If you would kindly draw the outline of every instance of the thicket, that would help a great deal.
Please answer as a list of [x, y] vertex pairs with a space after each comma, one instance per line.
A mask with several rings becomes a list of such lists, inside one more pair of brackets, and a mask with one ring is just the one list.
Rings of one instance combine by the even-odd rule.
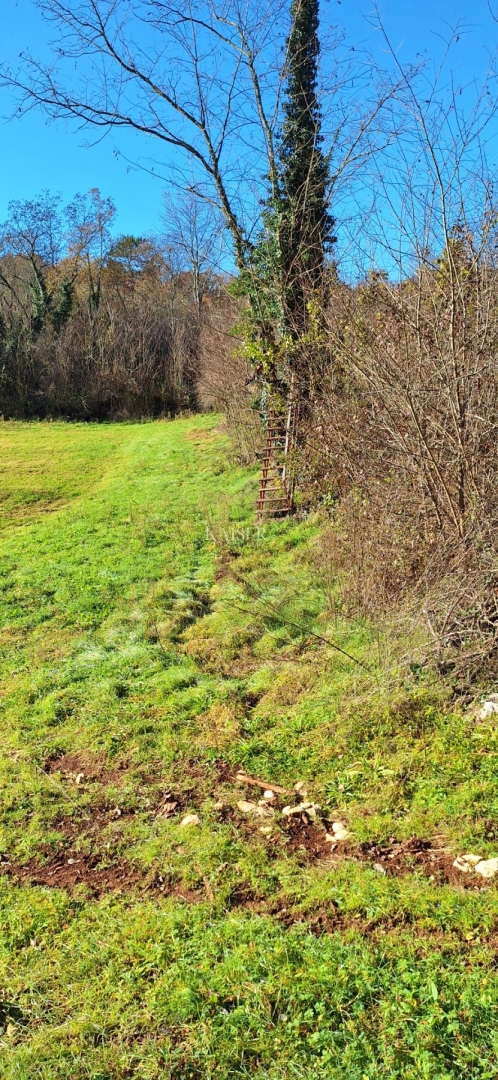
[[[322, 334], [329, 365], [322, 365], [297, 467], [308, 506], [325, 505], [329, 518], [322, 556], [341, 573], [343, 604], [370, 616], [391, 611], [418, 628], [422, 647], [414, 668], [431, 656], [441, 672], [453, 674], [460, 683], [495, 676], [498, 665], [498, 461], [496, 446], [498, 426], [498, 209], [482, 137], [491, 118], [487, 91], [470, 106], [458, 104], [460, 95], [437, 80], [424, 89], [401, 72], [405, 130], [393, 153], [374, 173], [377, 206], [365, 218], [357, 251], [377, 255], [357, 284], [333, 283]], [[386, 226], [388, 206], [395, 211]]]
[[422, 267], [414, 276], [396, 285], [381, 277], [354, 288], [336, 287], [327, 314], [327, 330], [335, 363], [314, 402], [303, 438], [298, 465], [305, 505], [323, 505], [329, 521], [324, 538], [324, 558], [341, 571], [343, 604], [350, 609], [374, 616], [401, 604], [428, 633], [432, 651], [442, 671], [457, 668], [467, 676], [496, 663], [498, 620], [498, 469], [496, 450], [498, 374], [496, 358], [498, 326], [498, 269], [488, 250], [475, 251], [470, 237], [452, 236], [447, 254], [435, 268]]

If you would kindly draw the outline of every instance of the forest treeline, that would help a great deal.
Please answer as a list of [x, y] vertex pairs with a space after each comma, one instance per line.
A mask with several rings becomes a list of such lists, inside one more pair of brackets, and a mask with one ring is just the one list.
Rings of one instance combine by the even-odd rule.
[[223, 279], [207, 267], [187, 264], [177, 244], [175, 250], [167, 241], [112, 235], [115, 211], [112, 201], [93, 190], [62, 207], [60, 198], [45, 191], [37, 200], [13, 202], [0, 231], [0, 412], [5, 418], [56, 417], [97, 420], [169, 415], [198, 406], [201, 370], [200, 356], [204, 311], [214, 309], [222, 323], [226, 303]]

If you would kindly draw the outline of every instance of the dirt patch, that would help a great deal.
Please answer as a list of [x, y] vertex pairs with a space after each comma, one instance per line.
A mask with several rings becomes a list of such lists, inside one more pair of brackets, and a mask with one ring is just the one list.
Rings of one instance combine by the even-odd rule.
[[[86, 809], [79, 815], [53, 820], [53, 827], [61, 836], [56, 852], [49, 845], [41, 848], [39, 854], [22, 864], [9, 859], [8, 855], [0, 855], [0, 875], [11, 877], [17, 882], [66, 889], [71, 893], [78, 885], [84, 885], [91, 895], [98, 897], [111, 892], [150, 891], [158, 893], [165, 891], [163, 880], [153, 880], [150, 874], [133, 864], [119, 853], [123, 835], [123, 825], [138, 812], [141, 808], [97, 805]], [[146, 814], [158, 817], [169, 817], [179, 812], [181, 803], [164, 789]]]
[[295, 856], [302, 866], [324, 860], [332, 860], [336, 866], [352, 861], [368, 865], [382, 875], [393, 877], [401, 877], [409, 874], [420, 873], [431, 879], [437, 884], [449, 884], [468, 889], [479, 889], [496, 887], [496, 881], [487, 880], [474, 874], [464, 874], [452, 865], [456, 856], [445, 848], [434, 845], [432, 841], [413, 836], [403, 841], [392, 840], [381, 844], [373, 842], [355, 846], [349, 842], [332, 844], [325, 839], [326, 831], [331, 830], [328, 822], [319, 825], [306, 821], [306, 814], [299, 818], [293, 817], [281, 830], [287, 841], [287, 850]]
[[306, 820], [304, 813], [301, 817], [291, 817], [286, 823], [282, 831], [287, 844], [287, 851], [296, 856], [298, 861], [303, 864], [313, 863], [325, 859], [331, 859], [331, 844], [325, 840], [326, 832], [325, 828]]
[[198, 893], [190, 889], [184, 890], [176, 883], [135, 866], [119, 853], [123, 838], [123, 826], [136, 815], [147, 818], [174, 818], [203, 802], [202, 782], [207, 783], [208, 789], [216, 790], [219, 783], [227, 781], [233, 772], [223, 761], [216, 762], [211, 775], [201, 762], [193, 760], [179, 764], [182, 791], [171, 790], [165, 783], [159, 786], [154, 768], [150, 769], [147, 779], [156, 781], [154, 786], [137, 787], [130, 804], [123, 800], [124, 805], [116, 805], [116, 794], [111, 801], [103, 785], [122, 780], [128, 770], [126, 764], [110, 770], [100, 759], [79, 753], [66, 753], [49, 759], [45, 764], [46, 772], [59, 774], [61, 778], [74, 782], [79, 778], [82, 786], [92, 783], [97, 786], [94, 805], [52, 821], [52, 827], [61, 835], [57, 849], [47, 846], [40, 849], [39, 854], [22, 864], [0, 853], [0, 874], [21, 883], [66, 889], [72, 893], [77, 886], [85, 886], [91, 895], [97, 897], [113, 892], [144, 892], [177, 897], [188, 902], [198, 902], [207, 897], [205, 888]]
[[44, 772], [57, 778], [59, 783], [71, 785], [83, 792], [92, 789], [92, 806], [83, 808], [79, 817], [77, 809], [73, 816], [55, 820], [54, 825], [67, 835], [79, 835], [86, 829], [91, 832], [104, 827], [112, 821], [139, 813], [147, 817], [172, 817], [194, 809], [198, 811], [208, 797], [219, 798], [220, 788], [234, 785], [233, 767], [219, 757], [209, 764], [194, 757], [178, 761], [173, 779], [164, 776], [164, 764], [157, 760], [146, 765], [121, 762], [113, 768], [99, 757], [79, 752], [52, 754], [44, 763]]
[[[44, 771], [48, 774], [56, 774], [63, 781], [84, 789], [91, 785], [101, 789], [95, 792], [95, 806], [86, 813], [84, 820], [100, 827], [109, 820], [141, 812], [158, 816], [168, 817], [180, 812], [187, 806], [197, 805], [204, 798], [199, 793], [199, 780], [206, 775], [198, 763], [192, 765], [188, 763], [180, 769], [183, 790], [173, 793], [165, 780], [161, 783], [162, 766], [160, 762], [148, 764], [146, 768], [140, 765], [132, 766], [125, 762], [111, 768], [97, 757], [81, 753], [67, 753], [50, 757], [45, 763]], [[105, 787], [123, 788], [128, 780], [128, 789], [123, 797], [124, 806], [109, 804], [119, 798], [118, 793], [110, 794]], [[70, 831], [75, 818], [69, 818], [55, 824], [65, 831]]]
[[230, 909], [242, 909], [256, 913], [270, 913], [270, 905], [267, 899], [260, 894], [247, 882], [241, 882], [234, 887], [231, 892], [228, 901]]
[[20, 883], [66, 889], [72, 893], [77, 886], [85, 886], [92, 895], [97, 897], [112, 892], [127, 892], [144, 884], [144, 875], [139, 869], [134, 867], [125, 859], [117, 859], [104, 866], [102, 857], [97, 854], [87, 855], [68, 849], [48, 857], [46, 862], [42, 863], [36, 857], [23, 864], [8, 861], [0, 863], [0, 874], [13, 878], [16, 882]]
[[[354, 844], [351, 839], [331, 842], [334, 827], [320, 809], [304, 801], [295, 814], [281, 813], [287, 802], [299, 804], [303, 794], [280, 789], [266, 802], [261, 798], [267, 783], [254, 777], [244, 782], [244, 773], [220, 758], [209, 764], [194, 757], [178, 761], [171, 788], [162, 776], [161, 761], [149, 763], [146, 770], [123, 763], [111, 768], [97, 756], [75, 752], [51, 756], [45, 763], [46, 772], [55, 774], [77, 786], [96, 785], [91, 791], [93, 805], [76, 808], [72, 816], [52, 820], [51, 825], [60, 835], [57, 849], [47, 847], [26, 864], [9, 863], [7, 856], [0, 856], [0, 872], [21, 881], [69, 889], [83, 883], [97, 897], [111, 891], [150, 890], [169, 896], [177, 885], [162, 879], [156, 881], [120, 854], [126, 850], [126, 822], [136, 814], [145, 823], [153, 818], [178, 819], [191, 810], [200, 810], [207, 797], [216, 799], [211, 818], [213, 824], [228, 823], [251, 844], [264, 846], [269, 860], [286, 853], [304, 867], [322, 862], [338, 868], [349, 863], [368, 865], [381, 875], [400, 877], [409, 874], [421, 874], [438, 884], [449, 884], [459, 888], [479, 890], [496, 887], [496, 882], [458, 871], [453, 865], [455, 854], [442, 846], [440, 837], [429, 840], [413, 836], [408, 839]], [[258, 895], [234, 895], [229, 903], [256, 911], [269, 911], [265, 900]], [[323, 924], [332, 925], [336, 916], [329, 912]], [[210, 899], [211, 886], [206, 885], [200, 895]], [[244, 795], [249, 806], [243, 807], [240, 795]], [[118, 789], [106, 792], [106, 783]], [[242, 807], [233, 804], [238, 796]], [[132, 783], [123, 784], [126, 775]]]
[[129, 765], [123, 762], [111, 769], [98, 757], [83, 753], [71, 752], [49, 756], [46, 760], [43, 767], [45, 772], [49, 774], [60, 774], [62, 779], [81, 783], [96, 782], [104, 784], [114, 784], [120, 782], [125, 774], [129, 771]]
[[104, 785], [114, 785], [122, 783], [124, 779], [131, 779], [136, 786], [149, 787], [160, 783], [164, 770], [163, 764], [159, 759], [144, 763], [131, 763], [127, 760], [110, 765], [98, 755], [82, 752], [74, 752], [60, 753], [56, 752], [46, 758], [43, 767], [43, 771], [50, 775], [59, 774], [62, 780], [75, 781], [79, 778], [82, 785], [89, 783], [98, 783]]
[[96, 850], [84, 854], [78, 847], [64, 847], [53, 853], [46, 851], [22, 864], [10, 860], [5, 856], [0, 856], [0, 876], [8, 877], [17, 883], [66, 890], [71, 894], [79, 887], [84, 887], [87, 893], [96, 898], [112, 893], [170, 897], [189, 903], [199, 903], [206, 900], [206, 886], [198, 890], [182, 886], [182, 884], [156, 872], [143, 869], [123, 857]]
[[[478, 889], [496, 887], [497, 881], [483, 879], [474, 874], [464, 874], [453, 866], [456, 854], [432, 841], [414, 836], [398, 842], [394, 837], [384, 843], [368, 842], [357, 846], [350, 842], [331, 842], [325, 838], [333, 833], [333, 826], [326, 816], [313, 821], [306, 812], [283, 818], [279, 813], [286, 798], [277, 795], [271, 805], [276, 812], [273, 822], [274, 827], [267, 840], [267, 850], [281, 850], [283, 846], [303, 866], [326, 860], [337, 866], [350, 861], [368, 864], [380, 874], [399, 877], [417, 872], [423, 874], [438, 884], [449, 884], [468, 889]], [[250, 816], [244, 817], [231, 805], [223, 805], [218, 814], [218, 822], [231, 822], [249, 838], [256, 836], [262, 823], [261, 819]], [[245, 790], [248, 800], [257, 801], [257, 789], [238, 782], [239, 789]], [[268, 826], [272, 822], [264, 820], [264, 824]]]
[[[337, 903], [333, 900], [321, 905], [312, 912], [303, 912], [298, 909], [275, 905], [268, 905], [267, 912], [288, 928], [298, 925], [302, 926], [315, 936], [320, 937], [325, 934], [338, 933], [344, 934], [348, 932], [365, 934], [374, 942], [381, 942], [387, 934], [402, 934], [412, 933], [413, 921], [408, 914], [378, 916], [376, 919], [368, 919], [361, 914], [342, 911]], [[476, 945], [485, 943], [493, 948], [494, 934], [477, 936], [475, 940], [463, 940], [460, 932], [443, 931], [438, 927], [424, 926], [423, 931], [417, 930], [417, 939], [420, 943], [418, 953], [421, 956], [427, 955], [428, 948], [432, 951], [457, 938], [459, 948], [466, 948], [470, 949]]]
[[312, 913], [304, 913], [296, 909], [279, 906], [270, 907], [270, 913], [287, 928], [296, 925], [305, 925], [315, 936], [320, 936], [325, 933], [332, 933], [352, 927], [358, 929], [358, 921], [349, 916], [340, 913], [338, 906], [333, 900], [326, 905], [322, 905]]
[[456, 856], [444, 848], [434, 846], [431, 841], [415, 837], [400, 841], [392, 840], [384, 844], [364, 843], [358, 848], [347, 846], [344, 850], [344, 855], [375, 866], [375, 868], [389, 876], [401, 876], [418, 871], [431, 878], [438, 884], [451, 884], [466, 888], [485, 888], [493, 885], [492, 881], [484, 879], [473, 874], [464, 874], [452, 865]]

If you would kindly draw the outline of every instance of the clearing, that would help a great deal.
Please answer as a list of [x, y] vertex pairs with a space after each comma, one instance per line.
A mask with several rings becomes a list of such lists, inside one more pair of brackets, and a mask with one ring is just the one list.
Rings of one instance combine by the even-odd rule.
[[[395, 663], [375, 629], [342, 615], [333, 576], [318, 568], [318, 518], [254, 524], [257, 471], [238, 466], [217, 416], [162, 422], [105, 425], [1, 423], [0, 427], [0, 785], [0, 1077], [15, 1080], [222, 1079], [249, 1077], [255, 1080], [392, 1080], [496, 1077], [498, 897], [497, 883], [454, 870], [455, 855], [474, 851], [486, 858], [498, 854], [496, 725], [449, 705], [448, 693], [417, 668]], [[264, 785], [285, 789], [263, 800]]]

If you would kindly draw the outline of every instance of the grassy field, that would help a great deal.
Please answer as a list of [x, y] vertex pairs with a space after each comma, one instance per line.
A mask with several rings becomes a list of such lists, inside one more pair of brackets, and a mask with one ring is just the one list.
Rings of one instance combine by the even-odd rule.
[[[236, 465], [217, 417], [124, 425], [0, 424], [0, 970], [0, 1077], [18, 1080], [86, 1078], [324, 1080], [495, 1078], [498, 1073], [497, 979], [498, 905], [496, 884], [452, 869], [458, 853], [498, 854], [496, 726], [450, 708], [443, 688], [432, 685], [414, 665], [409, 681], [377, 633], [342, 616], [333, 577], [317, 571], [318, 520], [273, 522], [259, 533], [254, 524], [255, 472]], [[263, 790], [237, 778], [238, 771], [284, 788], [267, 813], [238, 807], [240, 801], [259, 803]], [[296, 782], [320, 808], [316, 815], [282, 815], [282, 807], [299, 803]], [[349, 836], [334, 845], [325, 838], [335, 821], [345, 823]]]

